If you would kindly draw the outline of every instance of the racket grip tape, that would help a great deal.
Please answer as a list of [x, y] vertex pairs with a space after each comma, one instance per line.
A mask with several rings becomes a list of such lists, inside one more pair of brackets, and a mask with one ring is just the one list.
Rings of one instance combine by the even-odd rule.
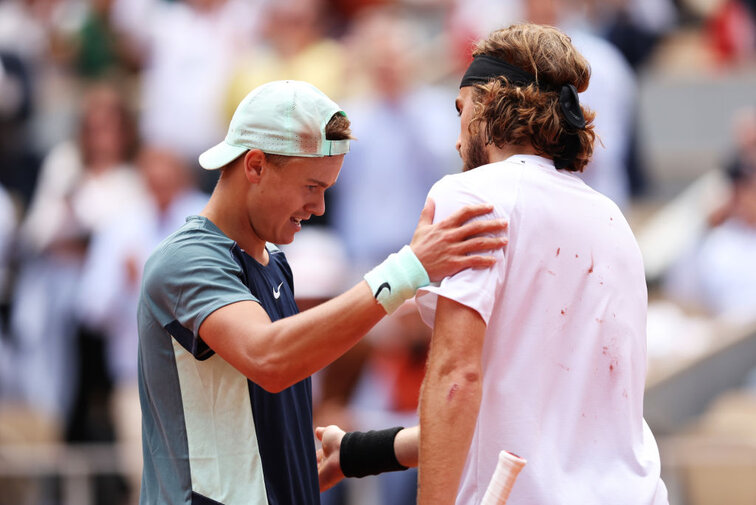
[[499, 454], [498, 462], [488, 487], [482, 500], [481, 505], [505, 505], [515, 481], [520, 472], [526, 463], [526, 460], [507, 451], [502, 450]]

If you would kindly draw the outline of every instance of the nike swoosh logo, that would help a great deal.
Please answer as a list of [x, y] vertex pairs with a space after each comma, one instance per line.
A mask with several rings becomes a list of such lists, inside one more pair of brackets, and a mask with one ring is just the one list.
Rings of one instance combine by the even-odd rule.
[[276, 289], [273, 290], [273, 295], [275, 299], [279, 299], [280, 295], [280, 289], [283, 283], [284, 282], [281, 282]]
[[388, 290], [390, 295], [391, 291], [391, 288], [389, 283], [387, 282], [383, 282], [378, 288], [374, 296], [377, 299], [379, 295], [384, 288]]

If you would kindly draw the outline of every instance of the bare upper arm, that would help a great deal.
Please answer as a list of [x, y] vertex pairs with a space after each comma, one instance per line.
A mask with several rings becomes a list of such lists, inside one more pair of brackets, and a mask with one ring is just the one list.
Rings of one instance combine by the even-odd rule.
[[486, 323], [476, 310], [445, 297], [438, 296], [433, 335], [433, 343], [436, 353], [456, 362], [479, 362], [486, 330]]
[[211, 313], [201, 324], [199, 330], [199, 337], [216, 353], [251, 380], [259, 383], [264, 372], [265, 358], [264, 348], [269, 334], [268, 330], [272, 323], [269, 317], [261, 305], [254, 301], [247, 300], [230, 304], [220, 308]]

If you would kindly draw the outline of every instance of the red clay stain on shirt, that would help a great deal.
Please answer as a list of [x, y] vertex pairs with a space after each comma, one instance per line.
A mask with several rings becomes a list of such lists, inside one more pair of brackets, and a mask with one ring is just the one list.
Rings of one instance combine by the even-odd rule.
[[594, 268], [594, 259], [592, 254], [591, 256], [591, 263], [587, 273], [590, 274], [593, 272]]
[[562, 315], [565, 315], [566, 312], [565, 309], [562, 309], [561, 312]]
[[603, 349], [602, 354], [609, 357], [610, 362], [609, 363], [609, 372], [612, 373], [617, 365], [618, 365], [618, 360], [616, 356], [612, 355], [609, 350], [609, 346], [603, 346], [602, 349]]
[[556, 256], [558, 257], [560, 253], [561, 249], [562, 248], [557, 248], [556, 252]]

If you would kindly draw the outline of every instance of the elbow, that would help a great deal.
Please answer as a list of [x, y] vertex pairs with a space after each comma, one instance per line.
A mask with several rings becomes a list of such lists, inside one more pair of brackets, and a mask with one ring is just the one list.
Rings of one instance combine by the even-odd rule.
[[264, 390], [269, 393], [279, 393], [288, 387], [289, 385], [280, 379], [280, 377], [276, 377], [276, 375], [271, 373], [266, 375], [258, 380], [251, 380], [256, 384]]
[[286, 365], [274, 356], [269, 353], [267, 355], [258, 357], [254, 359], [249, 360], [249, 365], [244, 373], [248, 379], [269, 393], [278, 393], [289, 387], [294, 383], [288, 375]]
[[478, 384], [482, 381], [482, 367], [479, 359], [468, 359], [456, 357], [448, 357], [450, 358], [438, 360], [436, 367], [431, 366], [429, 371], [434, 372], [443, 380], [447, 381], [452, 380], [460, 383], [473, 385]]
[[448, 381], [450, 380], [457, 384], [459, 384], [463, 387], [471, 388], [480, 387], [482, 382], [481, 372], [480, 369], [470, 368], [468, 369], [460, 369], [449, 375]]
[[482, 388], [482, 373], [480, 367], [472, 365], [471, 366], [453, 367], [441, 372], [439, 379], [446, 397], [446, 401], [450, 402], [463, 397], [478, 396]]
[[274, 394], [282, 392], [285, 389], [291, 385], [273, 378], [267, 382], [263, 385], [259, 384], [261, 388], [265, 390], [266, 392]]

